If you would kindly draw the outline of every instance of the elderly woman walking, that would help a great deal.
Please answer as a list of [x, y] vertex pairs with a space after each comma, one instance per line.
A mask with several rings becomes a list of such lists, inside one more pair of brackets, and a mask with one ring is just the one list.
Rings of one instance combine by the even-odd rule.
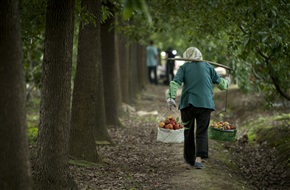
[[[230, 77], [222, 78], [208, 62], [202, 61], [202, 54], [196, 47], [190, 47], [183, 53], [183, 58], [189, 59], [193, 59], [195, 60], [185, 62], [178, 70], [174, 78], [170, 83], [168, 93], [166, 94], [167, 102], [169, 108], [176, 107], [175, 101], [178, 88], [183, 84], [179, 107], [181, 114], [181, 120], [185, 123], [184, 138], [184, 158], [187, 163], [195, 168], [200, 169], [205, 167], [202, 162], [202, 158], [208, 158], [208, 128], [210, 121], [211, 112], [215, 110], [213, 96], [213, 84], [216, 84], [220, 90], [227, 90], [230, 83]], [[195, 128], [195, 123], [196, 125], [196, 131]]]

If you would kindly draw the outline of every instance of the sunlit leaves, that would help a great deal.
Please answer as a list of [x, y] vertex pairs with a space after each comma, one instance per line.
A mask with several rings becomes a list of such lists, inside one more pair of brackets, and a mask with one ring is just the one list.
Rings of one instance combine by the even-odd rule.
[[139, 14], [143, 13], [147, 16], [148, 22], [151, 23], [152, 21], [151, 15], [150, 14], [146, 3], [145, 0], [122, 0], [122, 2], [124, 6], [122, 12], [122, 13], [124, 20], [126, 20], [133, 16], [134, 12], [136, 13], [137, 11]]

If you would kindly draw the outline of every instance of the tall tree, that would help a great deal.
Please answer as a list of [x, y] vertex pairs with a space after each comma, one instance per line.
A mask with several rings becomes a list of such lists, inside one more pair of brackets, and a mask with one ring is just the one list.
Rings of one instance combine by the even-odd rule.
[[118, 33], [117, 38], [118, 49], [117, 53], [119, 54], [119, 62], [120, 80], [120, 84], [122, 96], [122, 102], [127, 103], [127, 104], [130, 103], [129, 90], [129, 49], [126, 43], [127, 43], [127, 41], [125, 37], [120, 33]]
[[0, 66], [0, 86], [1, 90], [0, 101], [0, 176], [0, 189], [5, 189], [26, 190], [31, 189], [30, 170], [28, 144], [26, 130], [25, 91], [25, 86], [24, 71], [22, 63], [22, 47], [20, 29], [20, 22], [18, 9], [18, 0], [2, 0], [0, 3], [0, 29], [1, 33], [0, 38], [0, 55], [1, 59]]
[[138, 55], [137, 47], [137, 43], [135, 42], [130, 45], [130, 51], [129, 68], [129, 92], [131, 100], [132, 103], [135, 99], [138, 92], [138, 86], [140, 79], [138, 75], [138, 62], [137, 53]]
[[146, 59], [146, 54], [145, 47], [140, 44], [137, 44], [137, 65], [138, 75], [140, 80], [139, 81], [138, 88], [138, 92], [140, 92], [143, 88], [144, 90], [146, 83], [147, 85], [148, 78], [147, 74]]
[[72, 54], [74, 27], [74, 0], [65, 0], [61, 1], [57, 0], [49, 0], [47, 6], [46, 25], [44, 51], [43, 69], [43, 73], [41, 93], [40, 118], [39, 131], [37, 145], [37, 155], [35, 171], [35, 189], [51, 189], [55, 190], [62, 189], [73, 189], [77, 186], [68, 174], [68, 147], [70, 124], [71, 83], [72, 63]]
[[98, 115], [101, 112], [105, 112], [103, 101], [103, 99], [97, 99], [104, 96], [98, 96], [98, 94], [103, 94], [103, 84], [100, 75], [102, 74], [101, 69], [100, 33], [101, 0], [82, 0], [81, 5], [83, 11], [92, 15], [94, 21], [89, 23], [84, 20], [81, 21], [79, 32], [78, 49], [78, 57], [75, 81], [74, 86], [72, 105], [71, 131], [70, 140], [70, 156], [81, 160], [85, 160], [93, 162], [98, 162], [100, 159], [97, 153], [95, 139], [111, 141], [107, 131], [105, 120], [105, 114]]
[[[101, 24], [101, 39], [102, 59], [103, 73], [104, 95], [105, 101], [106, 121], [108, 125], [119, 126], [120, 122], [118, 117], [118, 113], [120, 105], [121, 97], [120, 84], [119, 69], [117, 63], [118, 63], [117, 58], [115, 54], [116, 43], [115, 42], [115, 17], [111, 16], [112, 17], [107, 18], [103, 24]], [[115, 7], [111, 2], [107, 1], [106, 3], [104, 2], [103, 6], [107, 6], [112, 13], [114, 16], [114, 11]]]

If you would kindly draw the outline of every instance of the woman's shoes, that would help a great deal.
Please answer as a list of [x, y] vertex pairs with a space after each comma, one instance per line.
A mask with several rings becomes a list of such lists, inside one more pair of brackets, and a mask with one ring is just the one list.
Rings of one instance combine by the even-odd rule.
[[194, 165], [187, 162], [186, 161], [185, 159], [184, 162], [185, 163], [189, 165], [193, 168], [197, 169], [201, 169], [205, 168], [205, 166], [199, 162], [195, 162], [195, 164]]
[[195, 162], [194, 168], [198, 169], [202, 169], [206, 167], [202, 164], [198, 162]]

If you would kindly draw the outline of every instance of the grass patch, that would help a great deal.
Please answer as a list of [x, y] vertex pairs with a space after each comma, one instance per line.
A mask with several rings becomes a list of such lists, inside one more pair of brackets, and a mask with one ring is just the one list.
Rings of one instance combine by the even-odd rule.
[[38, 133], [39, 114], [40, 104], [40, 98], [34, 97], [31, 101], [26, 104], [27, 116], [26, 114], [27, 122], [27, 132], [29, 144], [35, 146], [36, 144]]
[[270, 147], [277, 149], [277, 156], [281, 162], [288, 162], [289, 167], [290, 165], [290, 128], [290, 114], [275, 114], [277, 115], [272, 115], [260, 116], [258, 119], [252, 120], [242, 125], [244, 129], [246, 129], [249, 140], [252, 143], [265, 144]]
[[272, 123], [273, 118], [271, 117], [260, 116], [258, 119], [254, 119], [247, 122], [243, 124], [243, 129], [246, 130], [247, 136], [248, 134], [249, 142], [252, 142], [257, 140], [257, 134], [259, 130], [264, 129], [269, 129], [273, 126], [269, 125]]
[[277, 115], [269, 115], [265, 116], [259, 115], [261, 116], [257, 119], [248, 121], [248, 122], [243, 124], [243, 127], [246, 131], [248, 135], [250, 142], [255, 141], [253, 140], [262, 141], [265, 139], [270, 138], [271, 135], [279, 134], [282, 132], [288, 134], [290, 133], [287, 131], [282, 131], [289, 127], [290, 114], [279, 114]]

